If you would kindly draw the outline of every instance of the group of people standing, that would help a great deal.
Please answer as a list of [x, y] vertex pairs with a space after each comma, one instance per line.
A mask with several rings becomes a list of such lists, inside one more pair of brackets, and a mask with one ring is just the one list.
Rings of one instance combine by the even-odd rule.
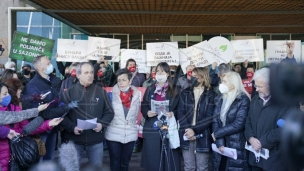
[[[230, 70], [229, 64], [214, 64], [204, 67], [187, 66], [185, 76], [180, 77], [167, 63], [163, 62], [151, 68], [150, 77], [146, 79], [144, 75], [137, 72], [135, 60], [129, 59], [125, 67], [115, 72], [116, 82], [110, 94], [101, 87], [108, 86], [111, 79], [109, 64], [104, 61], [98, 61], [93, 66], [90, 62], [74, 63], [70, 65], [65, 79], [61, 82], [56, 76], [52, 75], [53, 67], [49, 60], [44, 55], [35, 59], [33, 63], [36, 70], [35, 76], [27, 83], [25, 93], [21, 86], [15, 88], [16, 100], [13, 104], [18, 104], [22, 96], [30, 96], [32, 100], [27, 108], [35, 108], [42, 103], [48, 103], [48, 109], [40, 114], [47, 120], [36, 133], [40, 133], [48, 130], [60, 123], [61, 136], [63, 144], [60, 150], [62, 167], [66, 170], [78, 170], [83, 153], [85, 150], [91, 165], [101, 168], [103, 161], [103, 148], [105, 140], [109, 151], [110, 161], [110, 167], [112, 171], [124, 171], [128, 170], [132, 152], [138, 138], [137, 119], [141, 111], [143, 118], [143, 136], [141, 160], [140, 166], [147, 171], [180, 171], [183, 162], [185, 171], [206, 171], [211, 167], [216, 171], [234, 170], [239, 171], [253, 170], [258, 171], [262, 170], [273, 171], [288, 170], [288, 164], [283, 157], [280, 142], [281, 129], [276, 125], [276, 121], [287, 116], [291, 106], [277, 106], [272, 103], [269, 84], [269, 69], [264, 67], [253, 74], [249, 68], [242, 74]], [[169, 139], [165, 138], [165, 149], [163, 145], [162, 136], [154, 128], [160, 114], [152, 111], [151, 100], [160, 101], [169, 100], [169, 110], [164, 113], [167, 121], [173, 118], [178, 125], [178, 137], [180, 144], [179, 148], [171, 148]], [[56, 135], [59, 129], [54, 129], [40, 136], [46, 143], [46, 152], [45, 159], [52, 159], [55, 151]], [[261, 158], [257, 161], [255, 155], [245, 149], [246, 142], [254, 148], [257, 152], [263, 148], [268, 149], [270, 157], [266, 160]], [[234, 148], [237, 152], [237, 160], [223, 156], [210, 150], [213, 142], [222, 154], [226, 148]], [[1, 104], [0, 109], [7, 110], [8, 106], [14, 110], [20, 109], [2, 102], [6, 100], [7, 93], [14, 94], [11, 89], [2, 88], [0, 100]], [[84, 120], [96, 120], [96, 129], [82, 129], [77, 123], [79, 119]], [[245, 90], [241, 76], [253, 82], [254, 93]], [[142, 102], [140, 92], [136, 87], [147, 86]], [[63, 119], [52, 119], [63, 115], [67, 113]], [[51, 93], [45, 97], [39, 96], [50, 91]], [[67, 158], [63, 157], [66, 153], [71, 157]], [[208, 165], [212, 158], [212, 166]]]

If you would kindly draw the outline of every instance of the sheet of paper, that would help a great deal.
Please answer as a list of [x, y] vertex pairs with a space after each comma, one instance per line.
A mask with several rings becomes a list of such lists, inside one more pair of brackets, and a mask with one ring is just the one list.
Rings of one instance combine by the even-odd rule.
[[267, 160], [269, 157], [269, 150], [264, 148], [263, 148], [257, 152], [256, 152], [252, 146], [247, 144], [247, 143], [246, 141], [245, 148], [246, 149], [254, 153], [257, 161], [259, 160], [259, 157], [261, 157]]
[[95, 119], [85, 120], [77, 119], [77, 127], [85, 130], [92, 129], [96, 128], [97, 126], [97, 118], [93, 118]]
[[232, 158], [236, 160], [237, 158], [237, 154], [236, 149], [230, 148], [225, 147], [224, 149], [224, 153], [221, 153], [217, 147], [216, 144], [212, 143], [212, 150], [222, 155]]

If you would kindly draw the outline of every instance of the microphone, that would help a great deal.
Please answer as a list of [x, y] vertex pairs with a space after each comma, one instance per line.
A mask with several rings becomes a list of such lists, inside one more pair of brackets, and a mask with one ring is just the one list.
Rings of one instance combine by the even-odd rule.
[[158, 120], [154, 122], [153, 126], [154, 130], [158, 131], [161, 130], [162, 126], [163, 125], [161, 121]]
[[23, 128], [22, 133], [24, 135], [29, 135], [33, 132], [43, 124], [44, 120], [41, 116], [39, 116], [37, 117], [30, 122]]
[[281, 128], [284, 127], [285, 123], [285, 120], [284, 119], [280, 119], [277, 121], [277, 125]]

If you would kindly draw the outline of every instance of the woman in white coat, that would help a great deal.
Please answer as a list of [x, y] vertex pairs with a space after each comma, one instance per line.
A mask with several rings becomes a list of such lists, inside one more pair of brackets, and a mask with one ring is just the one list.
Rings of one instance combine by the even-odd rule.
[[132, 74], [129, 70], [124, 68], [117, 71], [116, 74], [117, 80], [117, 84], [113, 87], [112, 94], [112, 104], [115, 114], [113, 119], [108, 127], [105, 135], [109, 152], [110, 160], [110, 165], [111, 171], [127, 171], [132, 154], [133, 149], [135, 142], [138, 138], [138, 134], [136, 122], [138, 115], [140, 107], [140, 91], [135, 88], [137, 87], [131, 86], [132, 80]]

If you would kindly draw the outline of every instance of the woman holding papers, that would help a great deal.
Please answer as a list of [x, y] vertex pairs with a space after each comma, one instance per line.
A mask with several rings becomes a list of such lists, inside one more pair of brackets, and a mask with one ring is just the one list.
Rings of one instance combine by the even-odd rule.
[[[170, 118], [170, 122], [176, 122], [177, 118], [177, 111], [179, 100], [179, 90], [173, 83], [170, 72], [170, 68], [168, 64], [164, 62], [162, 62], [157, 65], [156, 70], [156, 83], [153, 84], [146, 89], [141, 106], [141, 110], [142, 114], [146, 121], [143, 127], [143, 146], [142, 153], [141, 166], [147, 171], [180, 171], [180, 160], [179, 153], [178, 149], [173, 149], [168, 145], [170, 141], [166, 138], [164, 138], [165, 146], [165, 151], [161, 151], [163, 147], [161, 137], [167, 130], [163, 129], [162, 125], [166, 125], [165, 121], [166, 123]], [[169, 110], [163, 113], [163, 112], [152, 111], [151, 102], [155, 101], [162, 102], [167, 101], [165, 100], [169, 101]], [[163, 121], [158, 121], [160, 116], [165, 116]], [[170, 127], [167, 129], [175, 129]], [[176, 137], [178, 141], [179, 140], [178, 136]]]
[[215, 104], [214, 117], [212, 125], [213, 131], [212, 136], [218, 149], [223, 153], [226, 147], [236, 149], [237, 153], [237, 159], [228, 158], [224, 156], [214, 152], [213, 163], [213, 171], [232, 170], [237, 170], [244, 171], [249, 170], [248, 159], [248, 151], [245, 150], [245, 144], [246, 140], [244, 134], [245, 123], [247, 115], [249, 109], [250, 101], [249, 95], [244, 88], [240, 77], [238, 73], [232, 72], [227, 72], [222, 78], [222, 84], [219, 85], [219, 89], [222, 95], [217, 96], [215, 100]]
[[131, 82], [132, 74], [129, 70], [124, 68], [119, 70], [116, 72], [117, 80], [117, 84], [113, 87], [112, 98], [112, 104], [114, 111], [114, 117], [107, 129], [105, 136], [107, 140], [107, 144], [109, 152], [110, 159], [110, 163], [111, 171], [127, 171], [132, 154], [133, 148], [138, 136], [137, 127], [136, 123], [140, 107], [140, 92], [135, 86], [131, 86]]
[[192, 70], [192, 85], [183, 91], [182, 92], [180, 97], [180, 101], [178, 109], [178, 115], [180, 126], [179, 132], [182, 152], [183, 154], [185, 171], [208, 171], [209, 157], [210, 148], [212, 141], [211, 135], [211, 130], [208, 128], [211, 126], [214, 109], [215, 105], [214, 104], [215, 93], [211, 87], [210, 82], [208, 67], [203, 68], [199, 67]]

